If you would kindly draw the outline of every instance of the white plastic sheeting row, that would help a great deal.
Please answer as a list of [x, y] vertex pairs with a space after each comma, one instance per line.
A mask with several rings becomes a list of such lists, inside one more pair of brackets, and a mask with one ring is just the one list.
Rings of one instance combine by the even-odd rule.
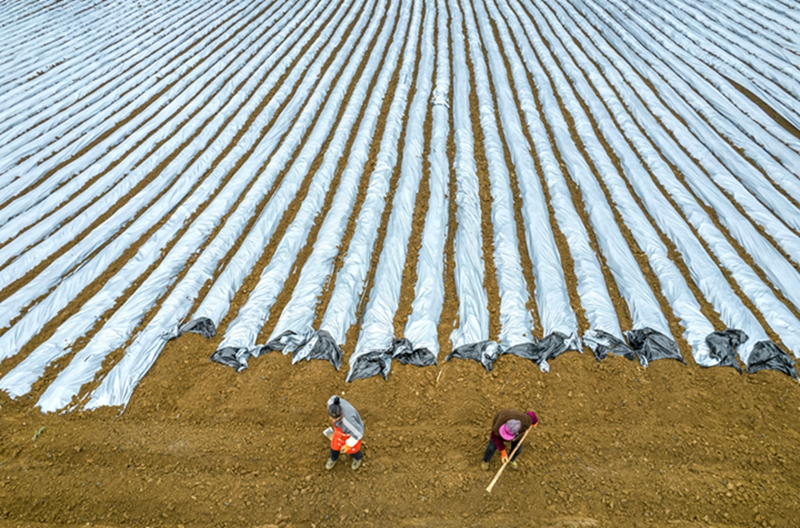
[[445, 245], [449, 220], [449, 161], [447, 153], [447, 139], [450, 131], [448, 98], [451, 89], [449, 56], [450, 36], [447, 30], [447, 12], [443, 0], [437, 0], [436, 10], [438, 31], [435, 82], [432, 101], [432, 127], [429, 157], [429, 199], [418, 260], [417, 277], [411, 311], [403, 334], [417, 347], [427, 349], [437, 357], [439, 352], [438, 325], [444, 301], [445, 292], [444, 281], [444, 261]]
[[[171, 8], [154, 0], [144, 14], [121, 21], [130, 38], [110, 21], [94, 30], [109, 37], [102, 45], [80, 30], [72, 44], [33, 30], [22, 45], [0, 44], [0, 82], [13, 97], [0, 102], [0, 184], [6, 200], [0, 210], [0, 290], [29, 275], [43, 260], [48, 264], [0, 301], [0, 359], [16, 355], [68, 305], [76, 311], [0, 379], [0, 388], [15, 397], [27, 393], [49, 365], [68, 354], [79, 337], [91, 335], [37, 401], [43, 412], [64, 408], [94, 378], [100, 385], [82, 401], [87, 408], [125, 404], [181, 323], [190, 320], [221, 333], [218, 350], [237, 349], [245, 356], [276, 349], [307, 359], [323, 338], [339, 351], [354, 324], [361, 328], [349, 359], [351, 368], [374, 352], [385, 355], [398, 341], [439, 356], [439, 322], [445, 299], [445, 244], [451, 231], [457, 314], [450, 345], [477, 348], [494, 357], [516, 346], [534, 346], [535, 334], [563, 339], [562, 348], [579, 348], [577, 308], [588, 323], [583, 343], [594, 351], [608, 334], [621, 342], [625, 330], [653, 329], [669, 340], [677, 322], [699, 365], [729, 364], [710, 354], [708, 337], [720, 323], [750, 336], [737, 352], [746, 365], [754, 348], [777, 334], [782, 345], [800, 355], [800, 273], [798, 140], [706, 65], [724, 65], [721, 71], [769, 99], [795, 90], [796, 51], [782, 48], [797, 20], [776, 21], [771, 2], [756, 3], [757, 24], [743, 23], [749, 6], [726, 0], [724, 13], [676, 0], [664, 4], [562, 0], [546, 5], [523, 0], [354, 0], [343, 3], [182, 3]], [[429, 188], [419, 250], [409, 246], [422, 178]], [[486, 278], [497, 282], [499, 333], [491, 337]], [[414, 288], [404, 336], [394, 334], [403, 288]], [[116, 261], [120, 267], [77, 306], [77, 298]], [[300, 273], [286, 306], [275, 308], [291, 273]], [[100, 378], [96, 378], [110, 352], [123, 348], [124, 356]], [[416, 259], [417, 284], [403, 284], [406, 262]], [[103, 18], [71, 9], [68, 25]], [[631, 321], [621, 328], [614, 302], [625, 302]], [[46, 70], [32, 80], [15, 77], [19, 67]], [[255, 342], [270, 320], [276, 321], [266, 347]], [[754, 49], [736, 59], [745, 30]], [[541, 328], [535, 328], [527, 305], [532, 294]], [[560, 236], [568, 243], [570, 270], [556, 242]], [[495, 277], [488, 277], [483, 251], [491, 251]], [[94, 220], [119, 203], [111, 216], [88, 231]], [[45, 4], [34, 19], [49, 25], [48, 9]], [[704, 314], [704, 301], [719, 315], [716, 323]], [[574, 276], [577, 298], [570, 300], [568, 273]], [[259, 277], [251, 292], [242, 289], [246, 277]], [[677, 22], [680, 12], [697, 15], [690, 24]], [[479, 172], [475, 155], [486, 156], [486, 172]], [[28, 51], [37, 42], [44, 53], [38, 58]], [[311, 252], [299, 262], [302, 248], [311, 243]], [[82, 59], [101, 56], [95, 68]], [[616, 283], [610, 292], [604, 273]]]

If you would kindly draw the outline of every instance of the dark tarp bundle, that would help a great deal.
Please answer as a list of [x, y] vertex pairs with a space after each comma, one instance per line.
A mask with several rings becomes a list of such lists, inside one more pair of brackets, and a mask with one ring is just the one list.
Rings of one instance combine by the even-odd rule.
[[681, 355], [677, 345], [674, 341], [663, 334], [651, 328], [647, 327], [642, 329], [628, 331], [626, 335], [629, 344], [636, 354], [639, 359], [642, 366], [647, 367], [650, 362], [660, 359], [675, 359], [685, 364], [686, 362]]
[[227, 347], [216, 350], [210, 357], [211, 360], [233, 368], [239, 373], [247, 367], [247, 360], [250, 355], [250, 351], [248, 348]]
[[569, 347], [568, 336], [558, 332], [554, 332], [535, 343], [527, 343], [514, 346], [503, 352], [506, 354], [512, 354], [524, 358], [529, 359], [538, 365], [542, 371], [549, 372], [549, 366], [547, 361], [556, 357], [567, 350]]
[[714, 332], [708, 335], [705, 340], [709, 348], [709, 353], [710, 357], [719, 361], [718, 366], [729, 366], [735, 368], [740, 374], [743, 372], [737, 361], [737, 348], [748, 339], [747, 334], [741, 330], [735, 329], [727, 329], [723, 332]]
[[393, 359], [397, 359], [401, 364], [409, 364], [422, 367], [423, 366], [439, 365], [436, 357], [430, 349], [423, 347], [414, 349], [410, 348], [404, 349], [398, 349], [393, 356]]
[[798, 374], [793, 361], [790, 356], [771, 341], [761, 341], [756, 343], [748, 359], [747, 369], [748, 373], [752, 374], [758, 371], [766, 369], [775, 370], [789, 375], [795, 379], [798, 379]]
[[297, 346], [293, 353], [293, 363], [303, 359], [309, 360], [313, 359], [326, 360], [330, 362], [338, 372], [342, 363], [342, 350], [329, 333], [324, 330], [320, 330], [314, 336]]
[[622, 356], [631, 360], [635, 360], [635, 352], [622, 340], [602, 330], [594, 330], [586, 333], [583, 339], [584, 343], [593, 353], [598, 362], [606, 358], [611, 354], [615, 356]]
[[373, 350], [356, 357], [346, 379], [347, 383], [355, 379], [364, 379], [379, 374], [386, 380], [391, 368], [391, 359], [396, 359], [402, 364], [411, 364], [417, 366], [428, 366], [437, 364], [437, 360], [434, 354], [426, 348], [414, 349], [408, 339], [395, 339], [387, 350]]
[[481, 363], [487, 371], [491, 371], [493, 363], [503, 352], [499, 344], [493, 341], [483, 341], [458, 347], [445, 357], [445, 361], [449, 361], [453, 357], [461, 359], [470, 359]]
[[187, 332], [198, 333], [209, 339], [214, 337], [216, 334], [215, 324], [208, 318], [202, 317], [190, 321], [182, 325], [178, 328], [177, 333], [174, 337], [177, 337]]

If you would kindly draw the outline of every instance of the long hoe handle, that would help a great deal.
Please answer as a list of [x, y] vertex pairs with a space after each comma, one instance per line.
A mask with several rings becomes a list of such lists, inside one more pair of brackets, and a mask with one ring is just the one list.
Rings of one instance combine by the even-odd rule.
[[486, 489], [486, 491], [490, 493], [507, 465], [509, 461], [513, 459], [514, 455], [520, 447], [525, 439], [525, 438], [532, 428], [533, 427], [529, 427], [525, 433], [522, 438], [512, 452], [505, 463], [501, 467], [496, 474]]

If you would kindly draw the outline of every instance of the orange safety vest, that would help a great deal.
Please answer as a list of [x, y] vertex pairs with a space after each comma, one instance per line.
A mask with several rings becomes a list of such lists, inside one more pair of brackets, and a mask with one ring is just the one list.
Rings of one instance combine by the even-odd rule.
[[346, 442], [350, 437], [339, 428], [334, 426], [334, 432], [331, 441], [331, 450], [340, 451], [342, 447], [346, 447], [345, 454], [351, 455], [359, 452], [361, 445], [361, 439], [352, 447], [347, 446]]

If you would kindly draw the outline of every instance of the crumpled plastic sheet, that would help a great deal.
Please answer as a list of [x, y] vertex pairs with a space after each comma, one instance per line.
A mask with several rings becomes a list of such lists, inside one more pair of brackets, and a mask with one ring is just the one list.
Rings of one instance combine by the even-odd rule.
[[[747, 215], [763, 226], [789, 254], [796, 254], [800, 242], [788, 227], [799, 228], [800, 218], [793, 204], [769, 182], [725, 140], [719, 136], [723, 132], [730, 141], [758, 164], [787, 193], [796, 198], [800, 196], [800, 179], [786, 167], [796, 167], [800, 160], [800, 156], [768, 133], [758, 133], [755, 137], [764, 139], [765, 146], [758, 145], [735, 126], [731, 126], [731, 120], [747, 128], [750, 120], [719, 95], [719, 91], [701, 76], [675, 59], [674, 55], [658, 46], [646, 48], [626, 34], [622, 38], [650, 62], [671, 64], [675, 72], [668, 68], [659, 68], [658, 74], [649, 69], [639, 58], [626, 54], [630, 62], [660, 87], [660, 97], [681, 117], [682, 122], [670, 113], [662, 114], [664, 124], [686, 140], [683, 146], [687, 148], [717, 183], [739, 202]], [[674, 53], [679, 53], [685, 58], [686, 54], [666, 38], [662, 43]], [[783, 164], [775, 162], [773, 151], [782, 155]], [[712, 101], [720, 110], [714, 110], [707, 101]], [[665, 84], [660, 77], [664, 77], [670, 84]], [[759, 126], [752, 123], [750, 131]], [[712, 189], [714, 196], [719, 194], [718, 190]], [[660, 102], [647, 104], [662, 106]], [[687, 79], [693, 86], [689, 86], [683, 78]], [[708, 189], [700, 195], [709, 194]], [[691, 133], [686, 132], [687, 125]]]
[[[668, 31], [670, 38], [711, 67], [742, 84], [752, 92], [758, 95], [779, 112], [796, 127], [800, 127], [800, 119], [796, 110], [790, 105], [785, 104], [785, 92], [778, 84], [787, 81], [787, 76], [775, 73], [768, 65], [761, 63], [758, 72], [736, 55], [747, 55], [740, 51], [730, 53], [711, 40], [714, 35], [705, 30], [708, 38], [702, 36], [705, 29], [686, 16], [678, 16], [679, 23], [673, 23], [676, 17], [669, 12], [668, 5], [653, 5], [647, 2], [640, 2], [637, 10], [657, 27], [664, 28], [671, 26], [676, 29]], [[694, 40], [679, 33], [691, 27]], [[625, 11], [631, 11], [625, 6]], [[627, 25], [626, 30], [632, 30]]]
[[[450, 169], [447, 154], [447, 143], [449, 131], [449, 92], [450, 88], [449, 35], [447, 31], [438, 31], [436, 77], [432, 101], [432, 130], [429, 159], [430, 175], [429, 186], [430, 194], [422, 237], [417, 270], [417, 279], [410, 313], [403, 334], [417, 347], [425, 350], [436, 358], [439, 353], [438, 326], [444, 301], [444, 252], [449, 220], [449, 185]], [[445, 0], [437, 0], [438, 27], [442, 28], [448, 26]]]
[[[26, 236], [26, 240], [37, 241], [46, 236], [62, 222], [80, 210], [89, 200], [110, 189], [119, 181], [123, 184], [116, 197], [123, 196], [160, 163], [169, 154], [203, 122], [196, 118], [191, 129], [181, 127], [194, 110], [200, 107], [220, 89], [221, 82], [214, 77], [231, 65], [223, 58], [238, 46], [252, 44], [254, 37], [250, 36], [242, 42], [233, 38], [214, 52], [214, 41], [204, 46], [200, 55], [193, 60], [193, 64], [205, 57], [192, 71], [185, 71], [186, 67], [175, 70], [160, 83], [138, 93], [131, 106], [139, 106], [163, 89], [163, 83], [175, 83], [162, 97], [165, 105], [151, 105], [125, 123], [119, 126], [106, 138], [75, 160], [64, 165], [65, 161], [96, 140], [107, 130], [101, 126], [91, 129], [80, 128], [84, 132], [79, 141], [75, 141], [41, 163], [30, 159], [16, 165], [11, 172], [23, 176], [3, 190], [10, 196], [47, 174], [55, 170], [54, 174], [39, 185], [36, 191], [18, 197], [0, 211], [0, 222], [7, 222], [0, 230], [0, 240], [7, 240], [24, 227], [33, 224], [64, 201], [70, 200], [55, 216]], [[148, 161], [147, 167], [142, 167], [128, 180], [127, 176], [160, 142], [173, 138], [169, 150], [161, 148], [162, 156]], [[103, 175], [76, 199], [69, 198], [93, 178]], [[47, 137], [36, 141], [47, 152]], [[110, 126], [116, 122], [106, 114], [103, 124]], [[223, 41], [227, 36], [224, 30], [214, 37]], [[123, 159], [119, 159], [119, 152], [130, 152]], [[16, 252], [24, 251], [27, 246], [15, 247]], [[199, 93], [205, 83], [212, 83]], [[4, 256], [10, 251], [4, 248]]]
[[712, 359], [716, 360], [718, 366], [729, 366], [734, 368], [741, 374], [742, 370], [737, 361], [737, 350], [740, 345], [749, 339], [747, 334], [741, 330], [733, 329], [727, 329], [724, 331], [711, 333], [706, 338], [709, 349], [709, 354]]
[[[211, 289], [195, 313], [193, 317], [208, 317], [218, 325], [230, 308], [230, 302], [269, 242], [285, 210], [299, 189], [308, 168], [325, 140], [325, 136], [332, 126], [336, 113], [335, 105], [326, 104], [307, 144], [303, 148], [287, 174], [241, 245], [236, 254], [217, 278]], [[351, 11], [337, 27], [326, 26], [330, 30], [336, 29], [336, 34], [317, 39], [313, 47], [324, 41], [326, 46], [303, 79], [301, 88], [311, 94], [308, 101], [294, 97], [281, 116], [299, 116], [298, 121], [284, 134], [273, 134], [271, 130], [266, 136], [280, 146], [264, 170], [277, 174], [288, 164], [320, 108], [334, 73], [345, 66], [348, 57], [340, 53], [334, 56], [332, 67], [320, 78], [325, 59], [333, 53], [335, 45], [330, 42], [339, 42], [348, 24], [358, 14]], [[254, 346], [256, 338], [267, 316], [259, 307], [257, 297], [266, 294], [277, 295], [267, 282], [263, 282], [263, 274], [259, 286], [259, 293], [245, 304], [227, 330], [220, 346]], [[341, 79], [332, 100], [341, 100], [346, 90], [346, 83], [351, 79]], [[347, 41], [341, 43], [350, 53], [358, 40], [352, 35]], [[320, 177], [330, 177], [330, 173], [324, 171]], [[264, 273], [272, 273], [272, 268], [267, 268]], [[359, 27], [366, 22], [360, 18]], [[345, 15], [338, 11], [336, 17]], [[321, 192], [317, 185], [315, 193]], [[272, 290], [265, 292], [264, 287]]]
[[[791, 74], [774, 65], [775, 57], [769, 54], [769, 50], [756, 45], [749, 38], [746, 46], [741, 46], [741, 39], [735, 36], [731, 36], [724, 26], [715, 23], [713, 29], [708, 26], [714, 23], [707, 18], [701, 10], [693, 7], [687, 3], [682, 3], [680, 9], [668, 1], [656, 4], [660, 12], [668, 11], [669, 15], [661, 18], [674, 26], [678, 32], [685, 34], [690, 41], [708, 53], [703, 56], [712, 67], [717, 67], [720, 62], [736, 70], [739, 75], [746, 77], [774, 98], [780, 100], [784, 92], [788, 92], [796, 98], [800, 98], [800, 87]], [[800, 113], [789, 105], [783, 105], [789, 107], [788, 119], [797, 125], [800, 121]]]
[[[334, 289], [319, 329], [327, 331], [338, 343], [343, 343], [347, 331], [356, 321], [356, 310], [360, 302], [376, 238], [390, 185], [390, 180], [398, 158], [397, 146], [402, 130], [403, 117], [406, 111], [408, 95], [412, 80], [421, 7], [418, 3], [411, 14], [413, 18], [407, 44], [404, 52], [394, 99], [391, 104], [386, 120], [386, 127], [364, 202], [359, 212], [356, 228], [347, 250], [347, 254], [341, 269], [337, 274]], [[402, 13], [401, 28], [406, 26], [409, 13]]]
[[[408, 243], [411, 233], [417, 193], [422, 176], [422, 162], [425, 136], [423, 128], [429, 107], [428, 102], [431, 92], [433, 68], [435, 56], [430, 53], [422, 53], [416, 80], [416, 88], [408, 110], [399, 180], [390, 205], [391, 210], [368, 302], [361, 318], [360, 326], [361, 330], [353, 353], [350, 360], [352, 379], [360, 376], [360, 371], [356, 370], [363, 354], [372, 356], [376, 350], [394, 349], [397, 345], [394, 336], [394, 319], [399, 303], [404, 269], [407, 258]], [[435, 11], [429, 8], [422, 23], [421, 49], [433, 49]], [[412, 24], [418, 25], [417, 20], [412, 20]], [[410, 347], [410, 342], [403, 340]]]
[[238, 348], [234, 347], [225, 347], [217, 350], [211, 355], [210, 360], [233, 368], [238, 372], [240, 372], [248, 366], [247, 362], [252, 352], [248, 348], [242, 347]]
[[[573, 140], [550, 85], [550, 81], [543, 73], [526, 39], [519, 39], [524, 61], [533, 78], [542, 103], [543, 112], [551, 125], [554, 137], [570, 176], [580, 187], [599, 246], [614, 277], [621, 295], [629, 306], [634, 329], [650, 326], [667, 335], [670, 333], [667, 322], [654, 295], [619, 228], [603, 192]], [[552, 58], [548, 62], [549, 51], [533, 28], [526, 27], [522, 29], [532, 43], [537, 55], [542, 58], [552, 73]], [[553, 78], [559, 92], [570, 93], [571, 88], [563, 77]], [[603, 153], [587, 145], [593, 158], [597, 159]], [[591, 127], [587, 131], [579, 127], [578, 132], [591, 133]], [[568, 97], [563, 102], [568, 103]]]
[[642, 328], [642, 329], [627, 331], [626, 335], [629, 345], [634, 351], [640, 362], [643, 367], [647, 367], [651, 361], [661, 359], [674, 359], [686, 364], [686, 362], [681, 355], [676, 342], [668, 336], [651, 328]]
[[[503, 45], [511, 63], [511, 71], [527, 128], [533, 140], [544, 177], [547, 183], [556, 220], [569, 245], [577, 280], [577, 288], [585, 314], [591, 329], [601, 329], [612, 334], [618, 339], [622, 339], [622, 335], [614, 306], [610, 299], [604, 277], [595, 253], [590, 244], [588, 235], [571, 199], [571, 193], [560, 170], [559, 163], [553, 152], [547, 132], [541, 120], [521, 59], [517, 54], [513, 46]], [[522, 28], [505, 3], [500, 2], [500, 7], [516, 34], [522, 34]], [[504, 24], [497, 24], [498, 31], [504, 43], [509, 42], [508, 30]], [[493, 3], [488, 3], [489, 9], [496, 21], [500, 17]], [[532, 55], [526, 55], [525, 60], [532, 60]]]
[[[153, 325], [153, 321], [129, 348], [125, 357], [117, 364], [94, 392], [86, 408], [93, 408], [108, 405], [126, 405], [135, 386], [152, 365], [163, 347], [163, 341], [159, 341], [156, 336], [164, 333], [170, 328], [174, 328], [176, 305], [180, 305], [186, 295], [176, 296], [174, 291], [169, 301], [171, 307], [159, 321], [160, 325]], [[319, 102], [315, 100], [323, 88], [318, 87], [304, 107], [302, 117], [309, 121], [308, 115], [316, 112]], [[219, 348], [248, 348], [251, 355], [257, 356], [262, 348], [253, 348], [251, 343], [243, 346], [223, 340]], [[302, 134], [305, 127], [302, 120], [291, 129], [290, 134]], [[334, 48], [339, 39], [334, 35], [331, 40], [324, 38], [319, 39], [330, 48]], [[300, 105], [297, 97], [289, 105], [286, 115], [293, 116], [297, 114], [292, 107]], [[279, 168], [289, 160], [275, 161], [282, 159], [280, 155], [272, 158]], [[335, 19], [331, 26], [340, 29], [347, 26], [338, 26]], [[317, 59], [325, 62], [324, 51]], [[280, 148], [282, 149], [293, 142], [289, 141]], [[349, 51], [348, 47], [344, 46], [345, 53]], [[302, 89], [296, 93], [303, 94]]]
[[[465, 17], [467, 37], [473, 68], [481, 129], [488, 170], [489, 190], [492, 199], [491, 208], [492, 247], [495, 272], [500, 300], [500, 327], [499, 340], [503, 348], [533, 341], [531, 330], [533, 326], [532, 318], [527, 306], [529, 291], [522, 269], [510, 177], [495, 115], [497, 109], [502, 119], [506, 141], [519, 174], [524, 176], [526, 170], [533, 170], [533, 164], [518, 122], [518, 114], [510, 91], [498, 93], [497, 101], [498, 109], [494, 107], [488, 71], [483, 56], [480, 36], [471, 10], [465, 10]], [[542, 269], [538, 290], [549, 290], [547, 272], [561, 267], [556, 252], [550, 251], [547, 256], [555, 259], [549, 270]], [[554, 248], [554, 242], [546, 238], [550, 234], [548, 225], [543, 229], [539, 222], [537, 231], [546, 237], [536, 242], [543, 252]], [[557, 302], [565, 299], [566, 290], [558, 289], [561, 296], [552, 298], [554, 308], [564, 307]], [[496, 89], [503, 86], [504, 75], [495, 84]], [[564, 314], [564, 322], [568, 323], [571, 314], [569, 310]], [[534, 262], [541, 264], [538, 253], [534, 252]], [[556, 288], [561, 287], [556, 274]], [[528, 213], [530, 208], [525, 207], [523, 212]], [[545, 210], [539, 209], [543, 217]], [[486, 51], [496, 48], [489, 46]]]
[[[289, 331], [310, 328], [316, 317], [317, 300], [333, 269], [334, 260], [339, 252], [339, 247], [355, 202], [359, 183], [366, 162], [369, 156], [369, 147], [381, 110], [383, 100], [402, 46], [402, 39], [394, 39], [391, 46], [384, 54], [399, 4], [395, 3], [386, 15], [386, 22], [370, 59], [369, 68], [377, 68], [376, 61], [380, 66], [380, 71], [351, 149], [349, 158], [343, 172], [330, 209], [321, 227], [312, 251], [301, 271], [300, 277], [290, 299], [282, 311], [270, 338], [270, 342]], [[399, 26], [398, 32], [408, 23], [407, 19]]]
[[[130, 243], [138, 238], [175, 206], [175, 202], [184, 196], [204, 171], [208, 160], [204, 158], [192, 165], [191, 170], [183, 174], [173, 188], [127, 229], [92, 259], [91, 264], [85, 263], [65, 279], [60, 276], [74, 262], [78, 262], [91, 252], [101, 235], [95, 230], [94, 235], [63, 255], [32, 283], [24, 287], [0, 304], [0, 322], [8, 320], [27, 302], [42, 294], [41, 286], [61, 281], [46, 303], [39, 303], [20, 321], [0, 339], [4, 344], [5, 354], [13, 355], [34, 334], [104, 269], [124, 252]], [[98, 313], [102, 313], [112, 306], [117, 296], [159, 256], [160, 251], [181, 227], [196, 206], [202, 203], [218, 185], [225, 173], [228, 163], [222, 162], [185, 203], [173, 212], [167, 223], [158, 230], [138, 253], [101, 291], [92, 298], [77, 317], [84, 321], [69, 328], [74, 332], [81, 328], [81, 333], [71, 333], [58, 339], [64, 349], [92, 326]], [[238, 197], [248, 179], [231, 182], [221, 198], [201, 216], [208, 220], [197, 222], [210, 231]], [[222, 152], [226, 140], [230, 140], [246, 118], [234, 119], [206, 153]], [[129, 202], [130, 208], [124, 207], [102, 225], [113, 229], [135, 205]], [[217, 127], [234, 110], [235, 106], [218, 115]], [[197, 138], [199, 142], [207, 142], [214, 128]], [[175, 160], [177, 166], [169, 165], [168, 170], [178, 170], [181, 157]], [[234, 64], [245, 76], [250, 69]], [[189, 243], [198, 243], [196, 237]], [[196, 233], [189, 233], [190, 239]]]
[[[454, 272], [456, 292], [459, 300], [458, 315], [459, 326], [453, 330], [450, 338], [456, 351], [463, 346], [485, 342], [489, 336], [488, 298], [483, 286], [485, 272], [483, 258], [480, 202], [476, 167], [474, 156], [474, 142], [469, 111], [469, 96], [470, 84], [462, 31], [452, 31], [451, 36], [452, 41], [453, 93], [452, 109], [454, 128], [455, 157], [453, 169], [456, 175], [456, 228], [454, 242], [455, 268]], [[450, 8], [453, 28], [462, 28], [462, 17], [460, 6], [451, 3]]]
[[[380, 64], [375, 55], [361, 77], [338, 123], [334, 123], [340, 105], [347, 91], [349, 82], [353, 76], [383, 15], [380, 10], [376, 16], [361, 18], [343, 48], [347, 53], [342, 52], [334, 63], [334, 67], [349, 60], [341, 76], [341, 80], [332, 91], [328, 103], [318, 118], [317, 125], [293, 163], [280, 188], [274, 195], [261, 216], [261, 220], [270, 224], [263, 229], [260, 223], [254, 231], [259, 238], [255, 240], [247, 239], [244, 244], [256, 248], [263, 247], [272, 235], [282, 212], [294, 197], [299, 187], [307, 176], [309, 167], [319, 153], [324, 148], [324, 158], [293, 221], [284, 234], [257, 284], [227, 331], [223, 345], [233, 342], [246, 346], [250, 346], [282, 289], [294, 265], [297, 256], [322, 208], [340, 158], [346, 147], [348, 138], [354, 125], [363, 101], [366, 97], [371, 74]], [[336, 72], [330, 70], [327, 76], [320, 81], [324, 86]], [[329, 140], [329, 133], [336, 124], [334, 137]], [[349, 52], [357, 41], [359, 45], [353, 53]], [[370, 25], [365, 32], [364, 27], [369, 20]]]
[[575, 334], [569, 335], [558, 332], [553, 332], [541, 340], [534, 343], [526, 343], [514, 346], [505, 350], [503, 354], [510, 354], [530, 360], [537, 364], [543, 372], [549, 372], [549, 366], [548, 361], [554, 358], [568, 350], [580, 349], [580, 342], [575, 336]]
[[[726, 238], [715, 226], [703, 209], [669, 170], [663, 168], [655, 171], [661, 183], [717, 257], [732, 273], [740, 287], [762, 312], [770, 314], [770, 325], [791, 350], [798, 351], [797, 323], [795, 318], [730, 245]], [[717, 265], [704, 257], [706, 253], [696, 245], [681, 250], [698, 279], [697, 283], [703, 292], [713, 303], [727, 325], [745, 331], [752, 339], [740, 349], [740, 357], [746, 364], [749, 351], [755, 342], [768, 339], [763, 329], [718, 273], [714, 272]], [[594, 53], [594, 48], [580, 37], [583, 49], [592, 54], [603, 67], [605, 78], [614, 83], [625, 101], [634, 111], [636, 118], [644, 121], [643, 125], [662, 152], [680, 168], [697, 190], [721, 194], [697, 169], [694, 164], [663, 131], [647, 110], [630, 92], [630, 87], [621, 81], [607, 60]], [[660, 103], [626, 63], [630, 63], [645, 68], [635, 57], [626, 52], [627, 47], [604, 31], [605, 38], [625, 55], [626, 60], [613, 61], [614, 66], [621, 68], [628, 82], [646, 102], [662, 116], [662, 122], [668, 123], [672, 118], [668, 110], [662, 112]], [[604, 39], [592, 39], [612, 60], [616, 55]], [[693, 143], [694, 138], [682, 128], [675, 128], [684, 145]], [[683, 235], [669, 235], [678, 246], [693, 242], [694, 238]], [[657, 168], [659, 163], [658, 156], [648, 153], [645, 147], [643, 157]], [[657, 221], [669, 210], [656, 207], [650, 207]], [[589, 20], [601, 31], [606, 28], [598, 18], [589, 15]], [[666, 222], [660, 226], [667, 232], [682, 225]], [[622, 126], [628, 126], [625, 112], [619, 111], [617, 115]], [[591, 36], [595, 34], [592, 26], [582, 23], [581, 27]], [[731, 207], [726, 198], [719, 196], [720, 207]], [[719, 287], [709, 282], [708, 270], [717, 277], [714, 281]], [[747, 220], [741, 219], [739, 223], [752, 228]], [[611, 106], [616, 105], [616, 99], [607, 97]], [[662, 97], [669, 92], [669, 86], [664, 86]], [[629, 135], [638, 146], [637, 134]], [[697, 259], [703, 259], [696, 265], [691, 263]]]
[[468, 359], [478, 362], [483, 365], [487, 372], [491, 372], [494, 363], [504, 352], [500, 344], [494, 341], [485, 341], [463, 345], [454, 349], [451, 353], [446, 356], [445, 361], [449, 361], [451, 358]]
[[[75, 152], [69, 145], [75, 142], [82, 147], [89, 143], [81, 138], [89, 130], [103, 131], [103, 121], [110, 127], [108, 116], [122, 110], [143, 91], [158, 82], [162, 76], [157, 74], [170, 63], [185, 47], [194, 45], [220, 26], [229, 26], [233, 23], [225, 20], [230, 14], [217, 4], [204, 15], [197, 13], [197, 8], [188, 4], [190, 9], [176, 8], [164, 14], [157, 9], [147, 11], [144, 18], [154, 17], [149, 21], [134, 17], [140, 31], [128, 33], [118, 45], [112, 46], [95, 34], [79, 32], [104, 49], [103, 54], [114, 58], [103, 63], [85, 61], [94, 45], [73, 44], [80, 54], [71, 69], [59, 71], [67, 62], [55, 66], [32, 82], [46, 79], [50, 86], [23, 84], [21, 99], [16, 106], [0, 110], [0, 116], [6, 115], [3, 125], [10, 126], [0, 132], [0, 168], [3, 184], [19, 175], [13, 168], [20, 158], [31, 156], [25, 160], [26, 166], [30, 162], [44, 162], [49, 154], [63, 150]], [[208, 16], [220, 16], [218, 23], [205, 25], [200, 31], [188, 31], [198, 20]], [[30, 127], [29, 113], [37, 109], [35, 127]], [[154, 51], [151, 47], [163, 43], [165, 38], [170, 42]], [[72, 82], [73, 78], [81, 79], [80, 83]], [[91, 138], [96, 138], [96, 134], [87, 134]]]
[[[94, 256], [89, 266], [84, 264], [79, 273], [88, 278], [81, 280], [80, 285], [85, 286], [123, 252], [131, 242], [137, 239], [174, 208], [206, 170], [208, 157], [203, 157], [204, 163], [196, 163], [186, 172], [186, 166], [195, 152], [204, 147], [213, 136], [215, 129], [209, 126], [193, 143], [193, 148], [188, 148], [177, 157], [152, 184], [142, 191], [137, 199], [127, 203], [93, 231], [92, 236], [85, 239], [61, 256], [32, 282], [1, 303], [0, 326], [6, 325], [22, 308], [43, 295], [60, 281], [75, 266], [81, 263], [109, 238], [114, 238], [111, 244]], [[21, 237], [2, 248], [0, 254], [4, 260], [21, 251], [23, 255], [0, 272], [0, 284], [9, 284], [23, 275], [83, 230], [111, 205], [130, 190], [126, 183], [118, 186], [75, 219], [39, 244], [26, 251], [27, 245], [48, 233], [47, 221], [26, 232], [26, 236]], [[119, 227], [131, 221], [144, 203], [157, 196], [162, 190], [177, 179], [171, 189], [122, 233], [118, 234]], [[161, 151], [123, 180], [135, 182], [144, 177], [166, 153]], [[205, 112], [201, 112], [193, 123], [198, 126], [215, 112], [212, 104]], [[206, 155], [222, 150], [223, 146], [218, 140], [212, 147], [207, 148]], [[57, 220], [76, 211], [66, 206], [61, 213], [53, 215]], [[230, 65], [231, 71], [242, 70], [244, 65], [238, 63]], [[163, 147], [170, 152], [179, 143], [169, 142]], [[174, 214], [185, 214], [189, 206], [188, 202]], [[214, 123], [219, 127], [225, 118], [221, 114]], [[212, 77], [200, 77], [200, 86]], [[157, 251], [152, 255], [143, 255], [142, 259], [157, 257]], [[184, 141], [186, 132], [174, 141]], [[75, 199], [76, 208], [83, 202], [79, 199]], [[238, 119], [236, 123], [243, 124], [244, 119]], [[185, 102], [189, 95], [180, 98]], [[153, 142], [160, 138], [156, 133]], [[70, 280], [76, 275], [73, 270]]]
[[775, 370], [787, 374], [798, 381], [798, 374], [794, 362], [788, 354], [779, 348], [771, 341], [762, 341], [757, 343], [752, 352], [747, 363], [747, 371], [751, 374], [766, 369]]
[[635, 359], [635, 353], [624, 340], [609, 333], [599, 330], [590, 330], [583, 335], [583, 344], [592, 351], [596, 360], [601, 361], [611, 355], [625, 357], [630, 360]]

